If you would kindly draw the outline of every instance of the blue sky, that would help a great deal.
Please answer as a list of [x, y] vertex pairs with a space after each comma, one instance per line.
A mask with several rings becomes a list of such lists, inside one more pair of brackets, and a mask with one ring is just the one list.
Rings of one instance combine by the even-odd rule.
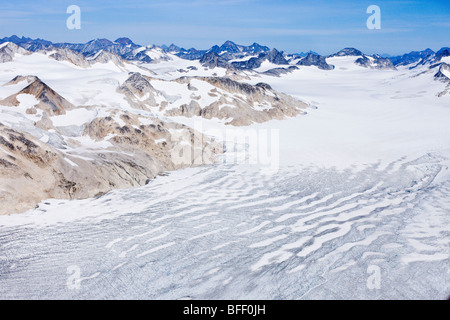
[[[396, 54], [428, 48], [435, 50], [445, 46], [450, 46], [450, 0], [422, 1], [407, 0], [387, 1], [372, 0], [316, 1], [289, 0], [283, 1], [253, 0], [133, 0], [126, 1], [106, 0], [89, 1], [81, 0], [23, 0], [15, 2], [0, 0], [0, 37], [14, 35], [41, 38], [57, 42], [86, 42], [95, 38], [107, 38], [112, 40], [125, 35], [140, 45], [173, 43], [186, 48], [193, 47], [204, 50], [215, 44], [220, 44], [227, 40], [246, 45], [255, 42], [289, 52], [296, 52], [312, 50], [324, 54], [329, 54], [346, 47], [355, 47], [367, 53], [383, 53]], [[67, 30], [66, 21], [69, 16], [66, 12], [67, 7], [74, 4], [81, 8], [81, 30]], [[366, 12], [368, 5], [378, 5], [381, 10], [381, 30], [369, 30], [366, 26], [366, 21], [369, 16]]]

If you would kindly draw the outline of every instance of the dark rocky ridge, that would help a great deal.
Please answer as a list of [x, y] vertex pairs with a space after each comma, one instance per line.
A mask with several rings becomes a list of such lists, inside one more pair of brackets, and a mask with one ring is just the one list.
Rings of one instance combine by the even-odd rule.
[[225, 68], [231, 68], [231, 65], [224, 59], [216, 53], [214, 52], [207, 52], [207, 53], [203, 55], [199, 62], [205, 67], [212, 68], [218, 67]]
[[386, 58], [382, 58], [381, 56], [375, 55], [371, 57], [373, 61], [369, 58], [367, 56], [363, 55], [362, 57], [358, 58], [355, 62], [355, 64], [368, 68], [375, 69], [381, 69], [385, 70], [389, 69], [392, 70], [396, 70], [395, 66], [393, 64], [390, 59]]
[[311, 53], [308, 53], [308, 55], [297, 63], [297, 65], [306, 66], [316, 66], [320, 69], [325, 70], [330, 70], [334, 69], [334, 66], [327, 63], [325, 57]]
[[266, 60], [274, 64], [281, 65], [289, 65], [288, 61], [284, 57], [282, 53], [275, 49], [273, 49], [269, 52], [265, 53], [261, 53], [256, 57], [250, 58], [249, 60], [245, 61], [232, 62], [231, 65], [237, 69], [255, 69], [261, 66], [262, 62]]

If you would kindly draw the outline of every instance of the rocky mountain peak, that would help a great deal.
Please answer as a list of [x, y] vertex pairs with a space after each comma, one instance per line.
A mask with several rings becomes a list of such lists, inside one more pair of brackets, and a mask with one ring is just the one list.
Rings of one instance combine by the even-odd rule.
[[438, 72], [434, 75], [435, 79], [445, 82], [446, 82], [450, 83], [450, 77], [449, 79], [450, 73], [450, 65], [445, 63], [441, 63], [439, 67]]
[[277, 50], [278, 49], [273, 48], [270, 52], [266, 54], [262, 54], [269, 62], [280, 65], [287, 65], [288, 63], [288, 62], [284, 57], [282, 53]]
[[310, 52], [310, 53], [307, 54], [307, 56], [300, 60], [297, 64], [297, 65], [308, 66], [316, 66], [320, 69], [325, 70], [330, 70], [334, 69], [334, 66], [327, 63], [325, 57]]
[[360, 56], [364, 54], [361, 51], [354, 48], [345, 48], [331, 56]]
[[204, 66], [210, 68], [220, 67], [223, 68], [229, 68], [230, 66], [226, 60], [218, 55], [217, 53], [213, 52], [206, 52], [200, 60], [200, 63]]
[[132, 40], [126, 37], [121, 37], [117, 39], [113, 42], [121, 45], [127, 45], [134, 44]]
[[242, 50], [242, 48], [241, 48], [233, 42], [229, 40], [227, 40], [220, 48], [220, 52], [225, 51], [229, 53], [240, 53]]
[[0, 45], [0, 63], [6, 62], [13, 61], [14, 58], [16, 53], [22, 54], [26, 54], [29, 52], [28, 51], [11, 42], [5, 42], [1, 44]]

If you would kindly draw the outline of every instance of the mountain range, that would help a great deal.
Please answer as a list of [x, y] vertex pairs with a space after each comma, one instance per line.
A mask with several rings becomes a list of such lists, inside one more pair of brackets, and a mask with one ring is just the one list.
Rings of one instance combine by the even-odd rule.
[[228, 40], [221, 45], [215, 45], [205, 51], [193, 48], [185, 49], [173, 44], [169, 46], [164, 45], [160, 46], [154, 45], [143, 46], [135, 43], [127, 37], [122, 37], [112, 41], [105, 39], [95, 39], [81, 44], [67, 43], [55, 43], [42, 39], [33, 39], [14, 35], [0, 39], [0, 43], [11, 42], [31, 52], [51, 50], [56, 48], [69, 49], [80, 54], [89, 59], [96, 58], [100, 52], [107, 52], [112, 53], [125, 60], [146, 63], [170, 60], [171, 55], [188, 60], [198, 60], [205, 66], [211, 68], [219, 67], [246, 70], [258, 69], [265, 60], [278, 66], [291, 65], [316, 66], [321, 69], [332, 70], [333, 66], [327, 64], [326, 58], [349, 56], [357, 56], [361, 57], [355, 63], [367, 68], [384, 69], [394, 69], [400, 66], [408, 66], [412, 68], [426, 64], [432, 65], [441, 62], [441, 58], [450, 56], [450, 48], [445, 47], [435, 52], [429, 48], [422, 51], [414, 51], [397, 56], [375, 55], [368, 55], [354, 48], [345, 48], [336, 53], [326, 56], [311, 51], [291, 54], [256, 43], [248, 46], [240, 45]]

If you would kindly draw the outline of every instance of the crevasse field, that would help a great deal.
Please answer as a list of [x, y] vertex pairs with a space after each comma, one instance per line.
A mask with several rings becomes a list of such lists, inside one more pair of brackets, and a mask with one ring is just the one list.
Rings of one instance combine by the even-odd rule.
[[[337, 68], [327, 72], [313, 67], [303, 67], [282, 77], [252, 76], [250, 83], [266, 82], [273, 87], [317, 107], [308, 109], [308, 114], [285, 120], [274, 121], [245, 128], [277, 137], [271, 157], [275, 170], [268, 170], [266, 165], [219, 159], [215, 165], [185, 169], [160, 176], [144, 187], [112, 191], [101, 198], [69, 201], [49, 199], [28, 213], [0, 217], [0, 299], [91, 299], [446, 299], [450, 293], [450, 95], [436, 96], [446, 85], [433, 79], [432, 73], [417, 75], [409, 70], [388, 71], [364, 69], [355, 65], [349, 56], [326, 59]], [[179, 117], [178, 121], [193, 125], [201, 123], [206, 134], [227, 129], [219, 122]], [[80, 95], [57, 78], [58, 70], [52, 76], [47, 73], [48, 83], [67, 98]], [[164, 78], [177, 77], [176, 72], [160, 63], [152, 69]], [[120, 77], [118, 72], [106, 70], [92, 70], [112, 79]], [[245, 159], [246, 147], [227, 152], [238, 156]], [[105, 92], [108, 85], [104, 83], [98, 99], [115, 97]], [[80, 90], [90, 91], [80, 78]], [[5, 82], [11, 78], [5, 69]]]

